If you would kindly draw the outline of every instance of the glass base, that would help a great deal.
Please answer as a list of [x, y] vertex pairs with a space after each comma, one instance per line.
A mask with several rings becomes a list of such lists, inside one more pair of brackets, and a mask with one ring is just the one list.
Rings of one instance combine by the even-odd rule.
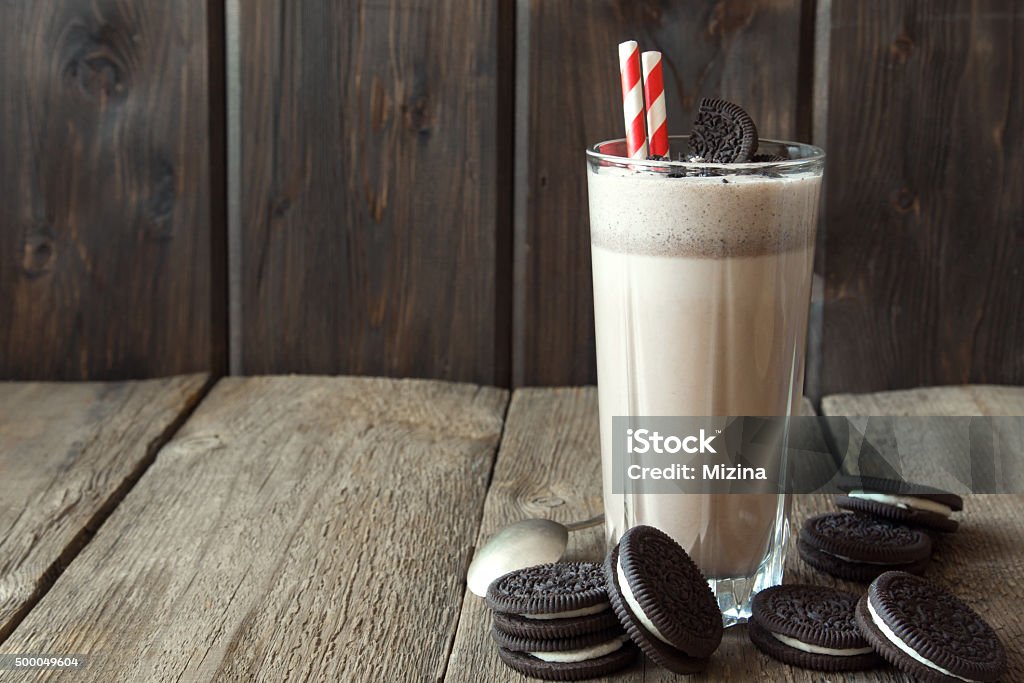
[[723, 623], [726, 628], [746, 622], [750, 618], [752, 597], [759, 591], [782, 583], [789, 538], [789, 524], [783, 519], [777, 527], [779, 531], [768, 555], [758, 568], [754, 576], [748, 577], [709, 579], [708, 582], [714, 592], [722, 613]]

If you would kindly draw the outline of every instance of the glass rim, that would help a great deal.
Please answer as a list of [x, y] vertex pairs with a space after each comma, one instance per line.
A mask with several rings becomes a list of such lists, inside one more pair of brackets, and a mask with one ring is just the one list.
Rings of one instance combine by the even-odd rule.
[[[734, 163], [722, 163], [698, 161], [664, 160], [636, 159], [606, 153], [599, 151], [603, 146], [618, 143], [625, 143], [625, 137], [606, 140], [587, 147], [586, 152], [588, 159], [607, 162], [621, 166], [629, 166], [637, 170], [648, 170], [664, 172], [667, 168], [690, 169], [752, 170], [771, 168], [787, 168], [791, 169], [823, 163], [826, 153], [822, 148], [805, 143], [764, 138], [759, 138], [758, 142], [799, 148], [808, 155], [799, 158], [770, 161]], [[690, 134], [676, 134], [668, 136], [670, 140], [689, 140]]]

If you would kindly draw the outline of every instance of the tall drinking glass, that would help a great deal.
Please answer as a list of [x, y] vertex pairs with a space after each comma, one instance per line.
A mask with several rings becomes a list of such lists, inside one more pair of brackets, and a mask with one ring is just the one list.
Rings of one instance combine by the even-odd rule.
[[[636, 523], [654, 525], [674, 537], [701, 567], [716, 594], [727, 626], [748, 618], [751, 598], [758, 590], [781, 582], [788, 536], [789, 497], [782, 493], [616, 493], [612, 486], [612, 417], [617, 416], [789, 416], [798, 413], [801, 399], [816, 220], [825, 154], [818, 148], [789, 142], [759, 141], [759, 153], [786, 155], [786, 161], [732, 164], [628, 160], [623, 139], [597, 144], [587, 151], [605, 515], [609, 544]], [[671, 157], [686, 149], [686, 136], [673, 136]], [[781, 469], [785, 443], [779, 443], [777, 466]]]

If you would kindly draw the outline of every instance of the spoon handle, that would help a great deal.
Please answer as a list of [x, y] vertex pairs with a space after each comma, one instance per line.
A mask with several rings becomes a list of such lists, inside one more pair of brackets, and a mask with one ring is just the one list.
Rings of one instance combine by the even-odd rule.
[[566, 529], [571, 532], [585, 529], [600, 525], [604, 522], [604, 514], [599, 514], [586, 520], [565, 524]]

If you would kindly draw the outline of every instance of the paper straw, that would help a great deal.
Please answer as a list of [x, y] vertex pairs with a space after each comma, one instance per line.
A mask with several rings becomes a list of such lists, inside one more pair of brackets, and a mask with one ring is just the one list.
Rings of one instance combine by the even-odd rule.
[[666, 112], [662, 60], [662, 53], [655, 51], [642, 52], [643, 79], [650, 154], [654, 156], [667, 157], [669, 149], [666, 119]]
[[639, 49], [636, 41], [627, 41], [619, 44], [619, 59], [623, 101], [624, 120], [627, 145], [627, 156], [636, 159], [647, 159], [647, 144], [645, 131], [644, 108]]

